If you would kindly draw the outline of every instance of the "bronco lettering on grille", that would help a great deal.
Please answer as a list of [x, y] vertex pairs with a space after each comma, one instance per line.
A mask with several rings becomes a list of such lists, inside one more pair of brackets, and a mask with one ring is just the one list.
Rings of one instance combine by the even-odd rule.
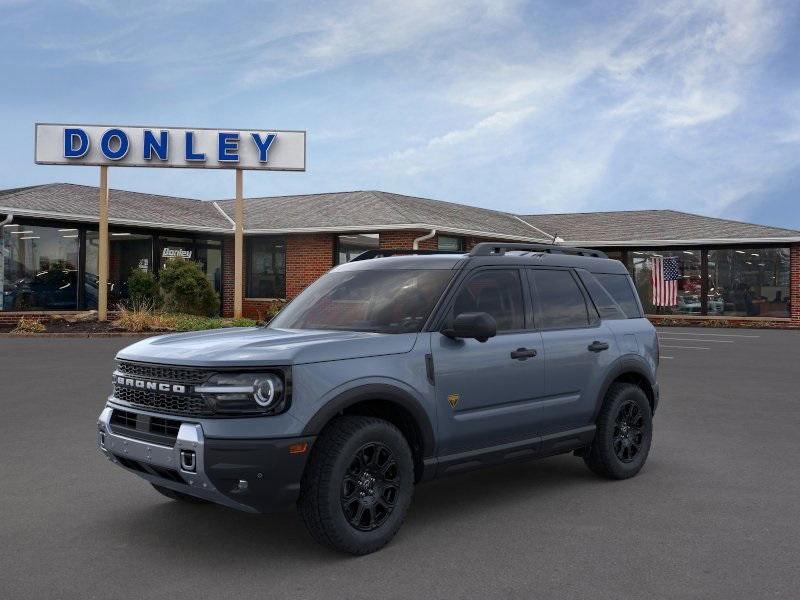
[[169, 392], [179, 394], [186, 394], [186, 386], [181, 384], [174, 384], [157, 382], [119, 376], [115, 376], [115, 383], [122, 386], [162, 392]]

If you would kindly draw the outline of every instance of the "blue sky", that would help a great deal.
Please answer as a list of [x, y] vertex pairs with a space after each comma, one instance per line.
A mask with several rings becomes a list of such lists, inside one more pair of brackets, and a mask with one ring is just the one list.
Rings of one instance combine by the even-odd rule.
[[[46, 2], [0, 0], [0, 126], [0, 188], [59, 181], [97, 185], [97, 169], [33, 165], [33, 125], [34, 121], [308, 130], [308, 171], [304, 173], [245, 173], [247, 196], [379, 189], [523, 213], [668, 208], [800, 229], [800, 4], [789, 1], [534, 2], [461, 0], [369, 2], [189, 2], [173, 0], [122, 2], [97, 0]], [[112, 187], [212, 199], [232, 196], [234, 174], [217, 171], [118, 168], [109, 172]]]

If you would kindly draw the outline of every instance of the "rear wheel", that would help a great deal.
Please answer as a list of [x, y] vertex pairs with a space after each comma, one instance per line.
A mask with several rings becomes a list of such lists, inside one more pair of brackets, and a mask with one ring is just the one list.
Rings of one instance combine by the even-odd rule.
[[413, 493], [414, 473], [411, 451], [402, 433], [393, 425], [381, 419], [361, 416], [343, 416], [330, 423], [322, 433], [314, 446], [312, 455], [303, 478], [298, 506], [301, 517], [312, 536], [319, 542], [342, 552], [359, 555], [376, 551], [391, 541], [403, 522]]
[[597, 421], [597, 429], [595, 438], [584, 459], [590, 470], [601, 476], [613, 479], [624, 479], [635, 476], [642, 468], [648, 456], [652, 439], [652, 415], [648, 398], [642, 389], [632, 384], [617, 383], [612, 385], [607, 394]]
[[161, 494], [171, 499], [191, 503], [195, 503], [199, 504], [208, 502], [206, 500], [177, 491], [155, 484], [151, 484], [154, 489]]

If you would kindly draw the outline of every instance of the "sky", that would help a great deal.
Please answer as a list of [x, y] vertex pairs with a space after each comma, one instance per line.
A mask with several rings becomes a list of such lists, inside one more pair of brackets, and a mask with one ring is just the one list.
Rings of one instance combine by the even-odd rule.
[[[415, 0], [340, 2], [255, 2], [63, 0], [55, 2], [0, 0], [0, 189], [60, 181], [97, 185], [98, 169], [33, 164], [33, 123], [55, 122], [255, 129], [300, 129], [308, 131], [308, 170], [304, 173], [245, 172], [246, 197], [371, 189], [421, 196], [525, 214], [665, 208], [800, 229], [800, 3], [790, 0], [617, 1]], [[207, 199], [229, 198], [234, 192], [234, 173], [212, 170], [111, 168], [110, 185], [114, 188]]]

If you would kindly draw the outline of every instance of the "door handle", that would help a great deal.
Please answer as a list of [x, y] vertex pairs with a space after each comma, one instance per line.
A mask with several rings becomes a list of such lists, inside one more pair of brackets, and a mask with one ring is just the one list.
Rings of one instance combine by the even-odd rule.
[[594, 352], [600, 352], [609, 349], [609, 344], [605, 342], [602, 342], [595, 340], [588, 346], [588, 350]]
[[537, 355], [537, 351], [534, 349], [518, 348], [517, 350], [511, 351], [510, 355], [512, 359], [519, 360], [525, 360], [528, 358], [534, 357]]

